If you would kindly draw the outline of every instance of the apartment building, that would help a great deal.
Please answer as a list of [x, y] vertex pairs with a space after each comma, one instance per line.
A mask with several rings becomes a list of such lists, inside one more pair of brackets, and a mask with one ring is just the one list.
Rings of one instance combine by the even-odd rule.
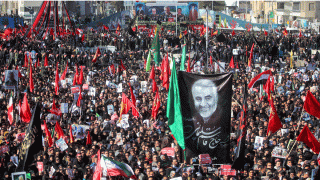
[[300, 1], [296, 0], [290, 1], [274, 0], [256, 1], [256, 0], [250, 2], [252, 9], [250, 16], [252, 22], [262, 23], [277, 24], [283, 24], [290, 27], [305, 27], [309, 22], [313, 22], [320, 17], [319, 13], [320, 1]]

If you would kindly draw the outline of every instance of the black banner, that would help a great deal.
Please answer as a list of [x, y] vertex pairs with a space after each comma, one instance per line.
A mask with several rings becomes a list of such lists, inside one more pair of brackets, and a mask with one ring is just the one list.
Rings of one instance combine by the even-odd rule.
[[233, 76], [231, 73], [208, 75], [193, 74], [181, 71], [179, 71], [178, 78], [182, 112], [184, 119], [184, 132], [186, 148], [186, 153], [187, 159], [197, 156], [200, 154], [209, 154], [214, 164], [219, 164], [230, 163], [230, 129], [231, 109], [232, 87], [232, 82]]
[[237, 142], [237, 146], [236, 150], [232, 167], [232, 169], [241, 170], [243, 170], [246, 162], [245, 155], [245, 145], [247, 130], [247, 112], [246, 114], [247, 106], [247, 85], [245, 82], [244, 92], [244, 96], [242, 104], [242, 110], [240, 120], [240, 124], [238, 132], [239, 136]]
[[41, 123], [40, 116], [41, 108], [37, 103], [31, 120], [24, 139], [19, 149], [19, 164], [16, 171], [22, 171], [26, 170], [29, 165], [37, 158], [34, 156], [43, 150], [42, 141], [42, 136]]

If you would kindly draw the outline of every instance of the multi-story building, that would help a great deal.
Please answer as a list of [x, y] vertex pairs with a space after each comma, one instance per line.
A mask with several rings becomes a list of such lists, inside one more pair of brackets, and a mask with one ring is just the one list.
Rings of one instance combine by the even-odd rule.
[[18, 15], [18, 1], [1, 1], [0, 4], [1, 15], [6, 15], [4, 14], [11, 15]]
[[290, 27], [305, 27], [308, 22], [313, 22], [316, 18], [320, 17], [319, 13], [320, 13], [319, 9], [320, 5], [320, 1], [302, 1], [294, 0], [290, 1], [274, 0], [263, 0], [261, 1], [251, 1], [252, 12], [251, 13], [251, 18], [250, 18], [252, 22], [262, 23], [279, 24], [283, 24]]

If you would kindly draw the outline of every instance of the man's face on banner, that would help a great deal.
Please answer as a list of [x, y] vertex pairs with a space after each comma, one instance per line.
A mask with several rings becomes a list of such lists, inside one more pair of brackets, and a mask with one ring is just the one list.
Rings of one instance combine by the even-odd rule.
[[152, 14], [155, 15], [156, 15], [156, 9], [154, 7], [152, 10]]
[[204, 79], [202, 79], [195, 82], [192, 87], [192, 94], [195, 105], [195, 108], [198, 113], [204, 118], [210, 118], [215, 111], [217, 107], [218, 97], [217, 91], [217, 87], [215, 85], [212, 81]]

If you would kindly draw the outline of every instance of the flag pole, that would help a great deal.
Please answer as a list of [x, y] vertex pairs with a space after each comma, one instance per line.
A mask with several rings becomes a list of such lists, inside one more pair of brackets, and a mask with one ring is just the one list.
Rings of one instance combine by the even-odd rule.
[[[303, 109], [300, 116], [298, 123], [299, 123], [298, 127], [295, 133], [295, 137], [297, 137], [297, 133], [299, 130], [301, 123], [302, 115], [303, 115], [305, 111], [304, 108]], [[297, 141], [296, 139], [293, 145], [285, 159], [285, 161], [286, 161], [288, 157], [289, 157], [293, 149], [297, 142]], [[283, 164], [285, 164], [284, 162]]]

